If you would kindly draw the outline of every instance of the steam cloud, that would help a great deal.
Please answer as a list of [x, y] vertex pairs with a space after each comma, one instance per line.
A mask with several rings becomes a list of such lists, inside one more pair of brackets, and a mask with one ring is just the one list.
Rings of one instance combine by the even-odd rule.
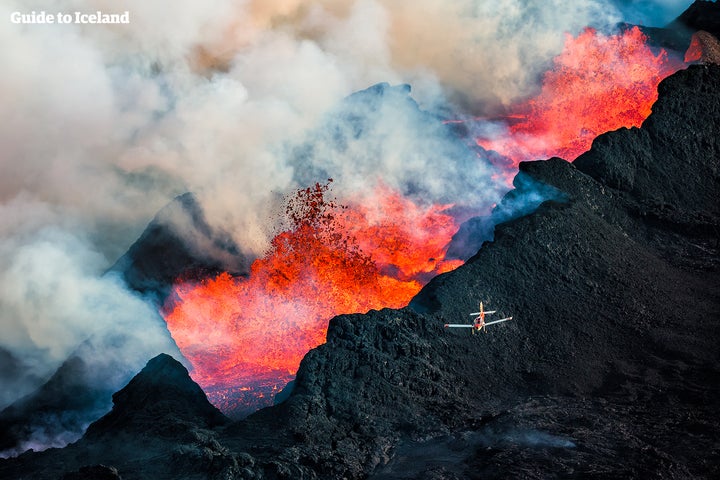
[[[222, 225], [248, 253], [259, 254], [266, 248], [278, 197], [313, 180], [335, 179], [335, 194], [360, 197], [379, 181], [430, 202], [447, 201], [483, 211], [498, 200], [507, 187], [491, 180], [496, 168], [471, 152], [460, 152], [437, 116], [453, 111], [470, 114], [493, 112], [535, 91], [540, 74], [563, 45], [565, 31], [575, 34], [588, 24], [604, 30], [623, 18], [620, 11], [599, 0], [416, 1], [364, 0], [211, 0], [207, 2], [123, 0], [10, 0], [0, 4], [0, 65], [0, 114], [5, 121], [0, 133], [0, 327], [0, 352], [18, 365], [14, 375], [3, 370], [0, 408], [36, 388], [83, 342], [92, 338], [101, 353], [85, 361], [111, 364], [118, 376], [105, 381], [118, 384], [158, 351], [171, 351], [172, 342], [153, 309], [103, 272], [126, 250], [155, 212], [176, 195], [191, 190], [198, 195], [212, 224]], [[131, 13], [130, 25], [19, 25], [8, 22], [12, 11]], [[339, 106], [345, 96], [379, 82], [412, 85], [412, 93], [390, 88], [391, 99], [376, 111], [350, 99]], [[618, 2], [626, 12], [637, 12], [637, 2]], [[663, 2], [639, 2], [673, 7], [680, 2]], [[410, 94], [426, 112], [408, 104]], [[348, 141], [340, 146], [331, 130]], [[117, 335], [123, 335], [122, 347], [116, 345]]]

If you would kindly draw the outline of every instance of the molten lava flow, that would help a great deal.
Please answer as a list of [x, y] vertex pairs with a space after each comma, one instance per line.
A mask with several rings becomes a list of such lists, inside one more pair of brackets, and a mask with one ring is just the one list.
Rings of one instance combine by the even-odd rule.
[[572, 160], [589, 149], [596, 135], [623, 127], [639, 126], [650, 113], [652, 105], [657, 98], [657, 87], [660, 81], [683, 66], [680, 62], [670, 61], [664, 49], [655, 56], [646, 43], [647, 39], [639, 28], [635, 27], [616, 35], [606, 36], [588, 28], [576, 38], [568, 36], [562, 53], [554, 59], [554, 68], [545, 74], [541, 91], [538, 96], [514, 109], [512, 116], [516, 119], [519, 115], [524, 120], [509, 124], [507, 134], [498, 138], [479, 138], [478, 144], [488, 150], [494, 150], [513, 159], [516, 164], [524, 160], [546, 158], [557, 156]]
[[181, 283], [174, 288], [174, 296], [163, 311], [168, 327], [179, 348], [193, 366], [191, 377], [204, 388], [212, 402], [227, 413], [243, 414], [272, 403], [272, 394], [293, 378], [303, 356], [312, 348], [324, 342], [329, 318], [339, 314], [361, 312], [383, 307], [398, 308], [404, 306], [430, 277], [458, 266], [462, 261], [444, 261], [445, 248], [457, 228], [454, 218], [444, 213], [447, 206], [422, 207], [382, 186], [363, 205], [355, 204], [343, 208], [327, 198], [328, 185], [317, 185], [300, 191], [289, 202], [286, 213], [291, 226], [273, 238], [269, 253], [254, 262], [248, 278], [235, 278], [226, 273], [197, 283]]

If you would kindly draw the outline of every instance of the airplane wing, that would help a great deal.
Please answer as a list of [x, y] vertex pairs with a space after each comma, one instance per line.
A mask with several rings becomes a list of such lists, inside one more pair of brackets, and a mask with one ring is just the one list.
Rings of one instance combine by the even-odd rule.
[[485, 325], [486, 326], [503, 322], [508, 321], [513, 319], [513, 317], [508, 317], [502, 319], [489, 322], [486, 322]]
[[470, 324], [445, 324], [444, 327], [447, 328], [473, 328], [474, 325]]
[[[474, 312], [469, 314], [471, 316], [475, 316], [480, 315], [481, 312]], [[496, 311], [486, 311], [483, 313], [488, 314], [496, 313]]]

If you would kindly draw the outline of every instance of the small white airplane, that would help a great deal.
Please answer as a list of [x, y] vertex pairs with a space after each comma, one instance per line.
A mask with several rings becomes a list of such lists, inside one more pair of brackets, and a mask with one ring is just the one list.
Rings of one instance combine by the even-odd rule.
[[485, 315], [496, 313], [496, 311], [485, 311], [482, 301], [480, 304], [480, 311], [471, 313], [470, 316], [475, 316], [477, 317], [472, 324], [445, 324], [444, 328], [472, 328], [471, 333], [475, 334], [477, 332], [481, 330], [486, 331], [485, 326], [491, 325], [507, 321], [512, 320], [513, 316], [489, 322], [485, 322]]

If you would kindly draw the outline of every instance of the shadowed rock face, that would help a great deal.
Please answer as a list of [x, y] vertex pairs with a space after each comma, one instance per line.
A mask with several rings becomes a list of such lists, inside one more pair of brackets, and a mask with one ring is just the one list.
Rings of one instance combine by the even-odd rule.
[[91, 466], [86, 466], [82, 467], [77, 471], [68, 473], [62, 477], [62, 480], [122, 480], [117, 470], [113, 467], [109, 467], [102, 465], [93, 465]]
[[660, 215], [684, 216], [708, 213], [716, 217], [720, 211], [720, 204], [716, 196], [720, 174], [720, 137], [714, 119], [720, 117], [720, 106], [715, 99], [720, 88], [720, 77], [716, 66], [706, 65], [679, 72], [659, 84], [660, 97], [653, 107], [653, 114], [644, 123], [642, 128], [621, 129], [613, 133], [599, 136], [593, 143], [592, 149], [575, 160], [574, 165], [603, 184], [618, 190], [630, 193], [634, 199]]
[[118, 261], [111, 267], [110, 271], [119, 272], [130, 287], [153, 298], [160, 306], [167, 297], [174, 282], [181, 278], [201, 278], [225, 271], [240, 274], [247, 272], [249, 262], [228, 234], [214, 229], [207, 223], [202, 208], [193, 194], [187, 193], [177, 197], [157, 214], [140, 237]]
[[90, 439], [130, 432], [137, 433], [161, 431], [165, 427], [176, 428], [176, 424], [186, 422], [208, 428], [227, 423], [227, 418], [216, 408], [210, 404], [201, 388], [190, 378], [187, 370], [184, 366], [167, 354], [162, 354], [149, 361], [143, 370], [130, 381], [128, 385], [112, 396], [114, 405], [111, 411], [88, 428], [86, 437]]
[[236, 456], [230, 455], [216, 440], [217, 434], [212, 430], [230, 422], [223, 414], [209, 403], [203, 391], [191, 380], [185, 367], [169, 355], [162, 354], [152, 359], [123, 389], [113, 395], [113, 409], [88, 427], [86, 434], [77, 442], [62, 449], [52, 449], [34, 454], [30, 452], [8, 461], [12, 468], [0, 464], [0, 478], [23, 478], [29, 470], [33, 478], [98, 479], [138, 478], [161, 479], [181, 478], [189, 472], [203, 472], [210, 476], [237, 468]]
[[[694, 66], [662, 82], [660, 100], [642, 129], [622, 130], [601, 136], [578, 164], [556, 159], [520, 164], [522, 175], [560, 191], [562, 200], [543, 203], [535, 213], [498, 225], [493, 242], [486, 243], [465, 265], [430, 282], [407, 308], [335, 317], [330, 323], [326, 343], [305, 355], [288, 400], [239, 422], [213, 427], [214, 416], [203, 404], [197, 391], [167, 357], [153, 360], [115, 399], [115, 411], [94, 424], [82, 440], [64, 449], [25, 455], [0, 462], [0, 476], [50, 478], [91, 465], [113, 466], [123, 478], [370, 478], [542, 478], [546, 477], [615, 478], [714, 478], [720, 475], [720, 421], [716, 415], [720, 405], [720, 257], [718, 253], [719, 218], [716, 200], [719, 196], [717, 141], [709, 132], [720, 132], [720, 66]], [[491, 327], [480, 336], [442, 328], [444, 322], [467, 322], [480, 301], [515, 320]], [[517, 181], [519, 191], [529, 183]]]
[[720, 4], [715, 1], [705, 1], [697, 0], [677, 18], [663, 28], [640, 26], [641, 30], [648, 36], [650, 44], [670, 50], [669, 55], [676, 55], [680, 58], [690, 45], [694, 32], [704, 31], [716, 38], [720, 38]]
[[716, 1], [706, 1], [696, 0], [693, 4], [668, 26], [669, 28], [680, 29], [685, 29], [690, 32], [702, 30], [707, 32], [720, 39], [720, 4]]
[[0, 451], [22, 451], [40, 444], [51, 445], [59, 443], [63, 444], [78, 439], [84, 432], [89, 422], [108, 411], [110, 397], [113, 391], [93, 386], [91, 368], [78, 356], [73, 355], [61, 365], [52, 377], [36, 391], [18, 400], [0, 412]]

